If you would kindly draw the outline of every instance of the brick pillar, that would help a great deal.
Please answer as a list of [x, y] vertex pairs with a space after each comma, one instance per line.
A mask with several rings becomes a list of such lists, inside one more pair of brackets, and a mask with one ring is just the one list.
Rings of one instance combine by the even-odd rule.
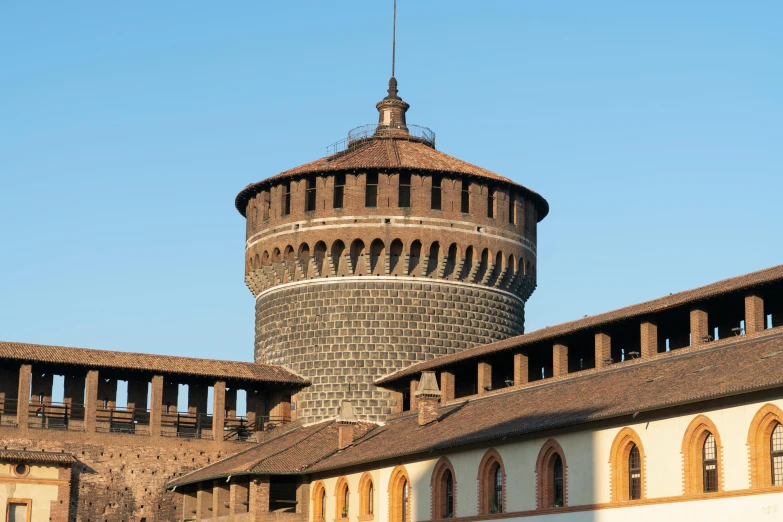
[[116, 405], [117, 382], [114, 378], [107, 380], [102, 378], [98, 380], [98, 386], [97, 393], [99, 408], [104, 408], [104, 401], [106, 401], [106, 409], [114, 409]]
[[528, 383], [529, 376], [528, 363], [528, 357], [521, 353], [514, 353], [514, 385], [517, 386]]
[[444, 403], [451, 400], [455, 399], [455, 376], [453, 372], [445, 371], [441, 371], [440, 378], [440, 385], [442, 394], [441, 398]]
[[128, 408], [133, 409], [146, 410], [148, 401], [148, 381], [146, 380], [138, 381], [140, 380], [128, 380]]
[[251, 520], [266, 520], [269, 515], [269, 497], [270, 493], [269, 488], [269, 476], [267, 475], [255, 477], [251, 484], [251, 498], [250, 502], [251, 506], [251, 512], [255, 516], [251, 516]]
[[419, 383], [419, 379], [414, 379], [416, 380], [411, 380], [410, 385], [410, 390], [409, 394], [410, 400], [410, 411], [416, 411], [418, 407], [416, 398], [415, 393], [418, 389]]
[[478, 363], [477, 393], [480, 395], [487, 393], [486, 386], [491, 390], [492, 382], [492, 369], [491, 365], [483, 361]]
[[163, 394], [164, 384], [164, 378], [160, 375], [154, 375], [151, 380], [150, 414], [150, 435], [153, 437], [160, 437], [161, 433], [161, 427], [162, 413], [164, 406], [164, 398]]
[[643, 358], [648, 358], [658, 354], [658, 330], [656, 324], [648, 321], [640, 323], [641, 350], [640, 356]]
[[32, 384], [31, 388], [30, 401], [34, 404], [51, 404], [53, 383], [53, 374], [50, 372], [43, 374], [37, 372], [31, 375]]
[[208, 392], [208, 387], [202, 385], [190, 384], [188, 387], [188, 413], [200, 413], [205, 414], [207, 410]]
[[97, 370], [91, 370], [87, 372], [85, 390], [85, 415], [84, 424], [86, 433], [91, 433], [95, 432], [96, 426], [96, 419], [98, 404], [97, 405], [98, 397], [99, 373]]
[[690, 313], [690, 322], [691, 346], [695, 346], [705, 343], [703, 337], [709, 334], [708, 323], [708, 315], [706, 311], [698, 309], [693, 309]]
[[764, 302], [761, 297], [754, 295], [745, 296], [745, 335], [752, 335], [762, 332], [765, 328]]
[[394, 414], [402, 413], [403, 399], [403, 393], [399, 392], [391, 392], [392, 401], [394, 403], [391, 408], [391, 413]]
[[85, 375], [64, 375], [64, 396], [63, 401], [65, 404], [76, 405], [84, 405], [85, 389], [85, 381], [86, 383]]
[[26, 430], [28, 426], [29, 414], [30, 392], [32, 369], [31, 365], [27, 364], [20, 365], [19, 375], [18, 392], [17, 420], [18, 428]]
[[611, 357], [611, 340], [610, 336], [602, 332], [595, 333], [595, 367], [599, 368], [605, 365], [604, 360]]
[[559, 377], [567, 375], [568, 371], [568, 346], [561, 344], [553, 344], [553, 377]]
[[224, 438], [223, 436], [225, 421], [226, 397], [226, 383], [223, 381], [219, 381], [214, 384], [213, 393], [213, 439], [221, 444]]
[[234, 387], [226, 390], [225, 399], [225, 403], [226, 417], [231, 418], [236, 417], [237, 389]]

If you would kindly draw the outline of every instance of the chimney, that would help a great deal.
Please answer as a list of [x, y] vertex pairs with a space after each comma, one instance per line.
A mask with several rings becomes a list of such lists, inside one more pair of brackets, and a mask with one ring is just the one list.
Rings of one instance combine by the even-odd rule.
[[338, 449], [342, 450], [351, 445], [354, 439], [354, 428], [358, 421], [354, 414], [352, 402], [349, 400], [343, 400], [340, 409], [340, 413], [337, 419], [338, 433]]
[[421, 377], [418, 389], [415, 394], [418, 405], [418, 422], [420, 426], [424, 426], [438, 420], [438, 408], [441, 395], [434, 372], [430, 371], [425, 371], [421, 373]]

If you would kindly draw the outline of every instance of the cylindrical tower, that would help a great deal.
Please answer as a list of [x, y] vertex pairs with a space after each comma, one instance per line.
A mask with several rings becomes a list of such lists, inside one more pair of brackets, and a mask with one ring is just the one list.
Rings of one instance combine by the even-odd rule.
[[236, 207], [247, 219], [246, 282], [256, 299], [255, 361], [283, 365], [311, 380], [312, 386], [297, 394], [297, 417], [312, 422], [337, 415], [341, 399], [352, 398], [358, 418], [380, 422], [398, 406], [390, 393], [373, 387], [373, 380], [412, 363], [524, 333], [524, 304], [536, 286], [536, 224], [548, 213], [548, 204], [542, 196], [503, 177], [435, 150], [435, 135], [428, 129], [405, 123], [408, 104], [398, 97], [396, 79], [390, 79], [388, 96], [378, 103], [379, 123], [354, 129], [346, 139], [330, 147], [328, 156], [245, 187], [236, 198]]

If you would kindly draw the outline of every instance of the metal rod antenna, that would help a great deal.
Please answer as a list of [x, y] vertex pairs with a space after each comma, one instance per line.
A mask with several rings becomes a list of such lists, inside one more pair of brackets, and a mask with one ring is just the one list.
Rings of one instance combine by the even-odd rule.
[[395, 62], [396, 40], [396, 0], [394, 0], [394, 5], [393, 28], [393, 37], [392, 60], [392, 78], [395, 74]]

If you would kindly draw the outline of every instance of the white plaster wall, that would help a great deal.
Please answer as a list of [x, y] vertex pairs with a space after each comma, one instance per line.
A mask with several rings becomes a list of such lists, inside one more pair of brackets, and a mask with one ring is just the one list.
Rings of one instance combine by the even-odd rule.
[[46, 485], [4, 482], [0, 486], [0, 521], [6, 522], [6, 508], [8, 499], [32, 499], [32, 522], [48, 522], [50, 514], [51, 502], [56, 501], [58, 494], [58, 487], [55, 485]]
[[[504, 512], [535, 510], [536, 489], [535, 466], [539, 451], [548, 438], [537, 438], [524, 441], [509, 442], [447, 454], [455, 472], [457, 517], [478, 515], [478, 467], [485, 452], [492, 447], [501, 455], [506, 473], [506, 504]], [[559, 435], [553, 438], [562, 446], [566, 458], [569, 506], [610, 503], [610, 450], [615, 437], [624, 425], [595, 431], [587, 430]], [[697, 413], [627, 425], [640, 436], [645, 454], [645, 483], [646, 499], [682, 496], [682, 457], [680, 452], [685, 431]], [[747, 436], [751, 421], [762, 406], [769, 402], [783, 409], [783, 397], [776, 400], [752, 403], [701, 412], [715, 423], [723, 445], [722, 460], [724, 487], [726, 491], [747, 489], [749, 485]], [[604, 509], [588, 512], [546, 516], [548, 521], [605, 521], [626, 520], [628, 509], [633, 509], [635, 520], [660, 520], [663, 516], [679, 521], [687, 518], [672, 514], [688, 512], [690, 503], [678, 502], [619, 509]], [[431, 497], [430, 484], [431, 475], [438, 458], [404, 463], [411, 481], [411, 513], [414, 521], [430, 520]], [[762, 517], [767, 502], [777, 517], [769, 520], [783, 520], [783, 507], [779, 506], [780, 495], [751, 496], [701, 501], [695, 504], [717, 506], [710, 516], [710, 520], [740, 520], [727, 518], [728, 514], [748, 509]], [[388, 484], [394, 465], [371, 470], [375, 489], [375, 521], [388, 522]], [[347, 475], [351, 494], [349, 522], [355, 522], [359, 512], [358, 484], [362, 473]], [[327, 520], [332, 521], [335, 514], [334, 489], [338, 478], [334, 476], [324, 480], [327, 493]], [[690, 520], [703, 520], [694, 507]], [[540, 517], [525, 517], [526, 521], [532, 522]]]

